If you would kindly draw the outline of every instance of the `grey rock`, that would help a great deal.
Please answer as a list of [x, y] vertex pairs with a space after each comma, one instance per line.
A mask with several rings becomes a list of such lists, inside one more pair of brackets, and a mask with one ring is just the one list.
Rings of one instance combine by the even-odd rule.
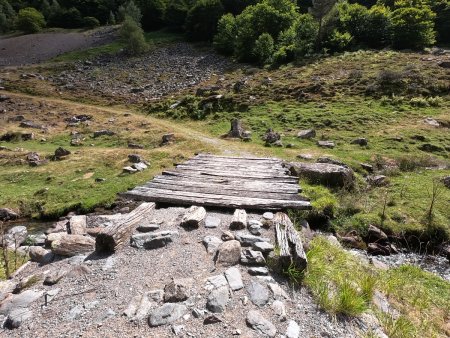
[[6, 321], [4, 325], [6, 327], [10, 329], [15, 329], [21, 326], [22, 323], [27, 320], [31, 318], [33, 314], [31, 310], [27, 308], [19, 308], [11, 311], [7, 317]]
[[7, 221], [14, 220], [19, 218], [19, 216], [17, 213], [10, 209], [6, 208], [0, 208], [0, 221]]
[[450, 189], [450, 176], [445, 176], [447, 177], [442, 178], [442, 181], [445, 186]]
[[317, 145], [320, 147], [327, 148], [331, 148], [331, 149], [335, 147], [335, 143], [332, 141], [317, 141]]
[[26, 240], [27, 236], [27, 228], [24, 226], [15, 226], [13, 227], [7, 231], [3, 238], [3, 243], [5, 243], [7, 247], [15, 248], [13, 247], [18, 247]]
[[152, 290], [148, 292], [147, 293], [148, 297], [152, 300], [156, 302], [159, 302], [163, 300], [164, 292], [163, 290], [155, 289], [157, 290]]
[[266, 212], [263, 214], [263, 218], [266, 220], [272, 220], [274, 218], [274, 214], [271, 212]]
[[303, 130], [298, 132], [297, 137], [301, 139], [310, 139], [316, 137], [316, 131], [313, 129], [309, 129], [307, 130]]
[[263, 253], [268, 253], [274, 250], [274, 246], [271, 244], [267, 242], [257, 242], [252, 245], [253, 250], [262, 252]]
[[116, 134], [112, 131], [108, 130], [98, 130], [100, 131], [95, 131], [93, 137], [94, 135], [94, 139], [95, 138], [106, 135], [107, 136], [112, 136]]
[[353, 186], [355, 179], [354, 174], [352, 169], [338, 165], [323, 163], [306, 163], [296, 162], [294, 163], [289, 163], [288, 167], [292, 175], [309, 179], [314, 182], [330, 186], [349, 187]]
[[207, 317], [206, 317], [203, 322], [204, 325], [214, 324], [218, 323], [223, 322], [223, 319], [216, 315], [211, 315]]
[[351, 144], [356, 144], [362, 146], [367, 146], [368, 144], [368, 140], [365, 138], [357, 138], [353, 140], [352, 139]]
[[173, 279], [170, 283], [165, 286], [164, 291], [164, 302], [180, 302], [185, 300], [189, 298], [191, 285], [192, 287], [193, 280], [189, 278], [185, 278], [181, 279]]
[[260, 236], [261, 234], [261, 229], [263, 225], [260, 221], [256, 220], [249, 220], [248, 223], [248, 229], [251, 234], [256, 236]]
[[0, 303], [0, 315], [8, 315], [12, 311], [16, 309], [23, 309], [29, 306], [30, 304], [43, 296], [43, 291], [26, 290], [21, 293], [16, 295], [11, 295]]
[[149, 314], [154, 305], [151, 301], [148, 295], [148, 293], [145, 293], [141, 298], [134, 314], [133, 319], [135, 321], [140, 321], [148, 317]]
[[169, 324], [174, 322], [180, 318], [187, 313], [187, 308], [185, 305], [176, 303], [167, 303], [155, 309], [151, 312], [149, 317], [148, 322], [151, 327], [159, 326]]
[[29, 248], [29, 255], [31, 260], [38, 263], [43, 264], [47, 264], [54, 260], [54, 255], [51, 251], [51, 250], [44, 249], [43, 247], [39, 246], [32, 246], [30, 247]]
[[222, 275], [218, 275], [207, 278], [206, 282], [205, 287], [207, 290], [211, 290], [222, 287], [227, 285], [227, 281], [224, 275], [220, 274]]
[[221, 221], [220, 218], [211, 216], [208, 215], [205, 219], [205, 228], [216, 228], [220, 225]]
[[177, 336], [181, 334], [185, 327], [183, 326], [185, 325], [172, 325], [171, 329], [175, 336]]
[[143, 163], [144, 162], [140, 162], [138, 163], [134, 163], [131, 167], [136, 170], [138, 171], [142, 171], [148, 168], [147, 164]]
[[214, 313], [220, 313], [224, 311], [227, 304], [229, 300], [229, 294], [228, 287], [226, 286], [222, 286], [218, 288], [213, 290], [212, 290], [208, 296], [206, 306], [208, 310]]
[[136, 154], [132, 154], [128, 155], [128, 158], [129, 162], [133, 163], [137, 163], [144, 162], [144, 161], [140, 155]]
[[242, 251], [240, 258], [240, 262], [245, 265], [265, 265], [266, 263], [265, 259], [261, 252], [248, 249], [246, 249]]
[[134, 234], [131, 238], [131, 246], [137, 248], [152, 249], [161, 248], [174, 241], [172, 240], [180, 234], [176, 231], [160, 231], [162, 232], [148, 233], [144, 233]]
[[39, 233], [41, 234], [29, 234], [27, 237], [26, 241], [27, 243], [31, 243], [34, 246], [43, 246], [45, 245], [46, 235], [43, 233]]
[[235, 238], [234, 234], [230, 231], [227, 230], [222, 232], [221, 239], [224, 241], [230, 241], [235, 239]]
[[348, 168], [348, 164], [347, 166], [344, 162], [328, 157], [324, 156], [323, 157], [319, 157], [316, 161], [316, 163], [320, 163], [333, 164], [344, 167]]
[[78, 318], [82, 315], [83, 311], [83, 309], [82, 305], [76, 305], [76, 306], [70, 309], [68, 315], [67, 314], [67, 319], [72, 320], [74, 320]]
[[235, 235], [236, 239], [240, 242], [242, 246], [251, 246], [255, 243], [260, 242], [269, 242], [270, 240], [271, 239], [257, 236], [242, 232], [237, 232]]
[[384, 186], [388, 184], [389, 184], [388, 178], [386, 176], [382, 175], [372, 175], [367, 177], [367, 181], [370, 185], [375, 186]]
[[275, 337], [275, 336], [277, 332], [276, 328], [272, 323], [265, 319], [259, 311], [255, 310], [250, 310], [246, 318], [247, 325], [248, 325], [258, 333], [266, 337]]
[[70, 155], [71, 153], [70, 151], [61, 147], [60, 147], [55, 150], [54, 155], [56, 159]]
[[429, 117], [424, 119], [424, 123], [425, 123], [431, 126], [436, 127], [440, 127], [440, 123], [436, 120], [432, 118]]
[[249, 295], [250, 300], [256, 305], [258, 306], [262, 306], [266, 304], [269, 300], [269, 291], [267, 287], [255, 281], [251, 281], [247, 288], [246, 288]]
[[212, 254], [216, 252], [219, 248], [223, 241], [217, 237], [213, 236], [205, 236], [203, 239], [203, 243], [205, 246], [207, 250], [207, 252]]
[[266, 276], [269, 274], [269, 270], [265, 267], [251, 267], [247, 270], [250, 275], [257, 276]]
[[136, 173], [138, 170], [130, 166], [127, 166], [122, 168], [123, 172], [123, 173], [127, 173], [131, 174], [132, 173]]
[[58, 269], [49, 273], [45, 278], [44, 281], [44, 285], [54, 285], [56, 284], [63, 278], [67, 275], [67, 271], [62, 269]]
[[230, 287], [233, 291], [239, 290], [243, 288], [244, 286], [242, 279], [241, 273], [237, 267], [231, 267], [224, 272], [224, 273]]
[[286, 332], [285, 334], [286, 338], [299, 338], [300, 334], [300, 328], [298, 324], [294, 320], [290, 320], [287, 327]]
[[287, 293], [275, 282], [271, 282], [273, 283], [268, 283], [269, 288], [272, 293], [273, 297], [278, 300], [285, 299], [289, 299], [289, 297]]
[[274, 311], [275, 315], [279, 317], [280, 321], [286, 321], [286, 309], [284, 303], [279, 300], [275, 300], [272, 304], [272, 310]]
[[219, 246], [218, 253], [216, 263], [225, 266], [230, 266], [238, 264], [241, 256], [241, 245], [239, 241], [235, 240], [231, 240], [223, 243]]

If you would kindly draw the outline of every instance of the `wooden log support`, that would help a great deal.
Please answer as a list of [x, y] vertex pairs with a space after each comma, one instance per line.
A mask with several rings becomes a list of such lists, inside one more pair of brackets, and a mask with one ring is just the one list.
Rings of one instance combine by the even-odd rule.
[[205, 208], [197, 206], [191, 206], [186, 212], [183, 217], [181, 221], [181, 226], [187, 228], [197, 228], [202, 225], [204, 224], [205, 219], [206, 215], [206, 211]]
[[298, 232], [289, 218], [285, 213], [279, 212], [274, 216], [273, 222], [274, 222], [276, 229], [276, 233], [277, 243], [280, 248], [280, 255], [281, 263], [288, 266], [292, 263], [298, 270], [304, 270], [307, 266], [307, 259], [300, 236]]
[[121, 218], [114, 222], [97, 235], [95, 242], [95, 247], [96, 251], [114, 252], [126, 243], [128, 243], [132, 233], [135, 229], [135, 227], [155, 209], [155, 203], [143, 203], [135, 209]]
[[81, 235], [74, 235], [66, 234], [59, 237], [59, 238], [52, 242], [51, 246], [52, 252], [58, 255], [67, 256], [72, 256], [89, 253], [94, 251], [95, 247], [95, 240], [90, 237]]
[[87, 222], [87, 217], [84, 215], [80, 215], [78, 216], [74, 216], [70, 218], [68, 226], [68, 233], [74, 235], [85, 235], [87, 231], [86, 232]]
[[245, 210], [241, 209], [236, 209], [233, 216], [232, 220], [230, 224], [230, 229], [233, 230], [238, 230], [245, 229], [247, 224], [247, 214]]

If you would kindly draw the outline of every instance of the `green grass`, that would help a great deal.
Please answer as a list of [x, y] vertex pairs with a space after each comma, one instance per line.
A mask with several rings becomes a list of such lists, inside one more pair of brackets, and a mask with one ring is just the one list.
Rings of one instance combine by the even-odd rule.
[[[14, 273], [17, 269], [28, 261], [28, 257], [26, 256], [22, 256], [14, 252], [14, 250], [7, 250], [7, 259], [9, 267], [9, 273], [10, 275]], [[0, 281], [5, 279], [9, 276], [6, 276], [5, 262], [3, 257], [3, 253], [0, 253]]]
[[[373, 311], [379, 319], [389, 337], [441, 337], [449, 334], [448, 320], [450, 313], [450, 284], [438, 276], [424, 271], [417, 267], [411, 266], [402, 266], [384, 271], [377, 270], [367, 265], [359, 258], [330, 243], [324, 238], [319, 236], [314, 238], [310, 244], [310, 249], [307, 254], [308, 260], [308, 267], [303, 282], [311, 291], [321, 308], [334, 315], [357, 316], [367, 311]], [[378, 290], [385, 294], [391, 306], [399, 312], [399, 318], [381, 312], [372, 302], [374, 290]]]

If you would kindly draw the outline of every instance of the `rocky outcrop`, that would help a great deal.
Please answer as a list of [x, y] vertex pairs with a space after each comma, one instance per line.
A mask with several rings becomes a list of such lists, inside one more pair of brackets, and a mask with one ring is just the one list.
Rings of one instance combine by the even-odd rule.
[[319, 183], [327, 186], [336, 187], [353, 187], [355, 178], [353, 171], [349, 168], [333, 164], [321, 163], [311, 163], [294, 162], [286, 164], [292, 175], [300, 177], [306, 178], [315, 183]]

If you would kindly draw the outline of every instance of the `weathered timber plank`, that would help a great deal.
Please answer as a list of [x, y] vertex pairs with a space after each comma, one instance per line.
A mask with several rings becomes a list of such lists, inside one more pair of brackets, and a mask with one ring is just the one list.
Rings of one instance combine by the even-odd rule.
[[175, 171], [182, 173], [188, 172], [214, 175], [219, 176], [233, 175], [237, 177], [262, 178], [282, 178], [284, 179], [293, 178], [293, 182], [298, 180], [298, 178], [293, 176], [289, 176], [284, 173], [280, 172], [254, 172], [245, 168], [241, 168], [240, 170], [225, 169], [215, 168], [194, 168], [178, 166]]
[[214, 159], [210, 160], [206, 159], [191, 159], [179, 164], [184, 164], [207, 165], [212, 165], [235, 166], [251, 166], [259, 168], [264, 168], [281, 169], [285, 168], [281, 162], [276, 163], [274, 162], [267, 162], [267, 163], [251, 161], [241, 161], [230, 159], [232, 160], [218, 160]]
[[232, 156], [222, 156], [218, 155], [206, 154], [203, 153], [196, 156], [193, 158], [206, 158], [221, 159], [225, 159], [230, 160], [228, 159], [239, 160], [247, 160], [263, 162], [280, 162], [280, 160], [275, 158], [254, 157], [250, 157]]
[[236, 172], [249, 173], [261, 175], [287, 175], [288, 171], [285, 169], [258, 168], [250, 166], [227, 166], [201, 165], [181, 164], [176, 167], [176, 170], [182, 169], [195, 171], [212, 170], [222, 172]]
[[174, 204], [212, 206], [257, 209], [264, 208], [272, 210], [279, 210], [287, 208], [304, 209], [310, 209], [311, 207], [309, 202], [300, 200], [296, 201], [294, 200], [279, 200], [256, 198], [250, 198], [236, 197], [221, 195], [213, 195], [189, 192], [183, 192], [158, 189], [142, 188], [138, 187], [131, 191], [121, 194], [124, 196], [146, 201], [161, 202]]
[[181, 221], [181, 225], [182, 227], [191, 228], [198, 228], [199, 226], [204, 224], [204, 222], [206, 215], [206, 211], [203, 207], [195, 206], [191, 206], [185, 213]]
[[234, 230], [238, 230], [245, 229], [247, 225], [247, 214], [245, 210], [241, 209], [236, 209], [230, 224], [230, 229]]
[[276, 229], [277, 241], [282, 253], [284, 254], [280, 255], [282, 259], [282, 264], [294, 264], [297, 269], [304, 270], [307, 265], [307, 259], [300, 236], [298, 232], [289, 218], [285, 213], [279, 212], [274, 216], [273, 221], [275, 225]]
[[298, 178], [286, 176], [274, 177], [276, 176], [260, 177], [256, 177], [253, 175], [245, 175], [229, 173], [225, 173], [213, 172], [209, 173], [205, 172], [198, 172], [186, 171], [182, 172], [172, 171], [163, 171], [163, 175], [183, 177], [188, 178], [197, 177], [207, 177], [205, 176], [228, 178], [240, 178], [257, 180], [264, 181], [269, 181], [278, 182], [298, 184]]
[[[176, 181], [170, 182], [173, 184], [163, 183], [158, 183], [153, 181], [146, 184], [142, 187], [151, 188], [168, 190], [175, 191], [185, 191], [209, 194], [218, 194], [230, 196], [254, 197], [257, 198], [273, 199], [288, 200], [292, 199], [296, 200], [299, 193], [288, 193], [260, 191], [251, 191], [243, 189], [235, 188], [228, 188], [225, 186], [204, 184], [203, 186], [193, 186], [190, 184], [181, 184]], [[307, 200], [304, 197], [303, 200]]]
[[155, 207], [155, 203], [143, 203], [126, 215], [125, 214], [123, 219], [117, 221], [108, 226], [101, 232], [97, 235], [95, 243], [96, 251], [102, 251], [113, 252], [128, 242], [131, 235], [138, 223], [144, 218], [149, 216], [149, 214]]
[[301, 188], [297, 184], [275, 183], [268, 181], [260, 181], [240, 179], [230, 179], [206, 177], [190, 178], [182, 178], [175, 176], [164, 176], [156, 176], [151, 182], [166, 184], [178, 184], [186, 186], [201, 187], [206, 186], [219, 187], [223, 187], [231, 189], [244, 189], [259, 192], [265, 192], [278, 191], [282, 193], [291, 193], [295, 194], [301, 192]]

